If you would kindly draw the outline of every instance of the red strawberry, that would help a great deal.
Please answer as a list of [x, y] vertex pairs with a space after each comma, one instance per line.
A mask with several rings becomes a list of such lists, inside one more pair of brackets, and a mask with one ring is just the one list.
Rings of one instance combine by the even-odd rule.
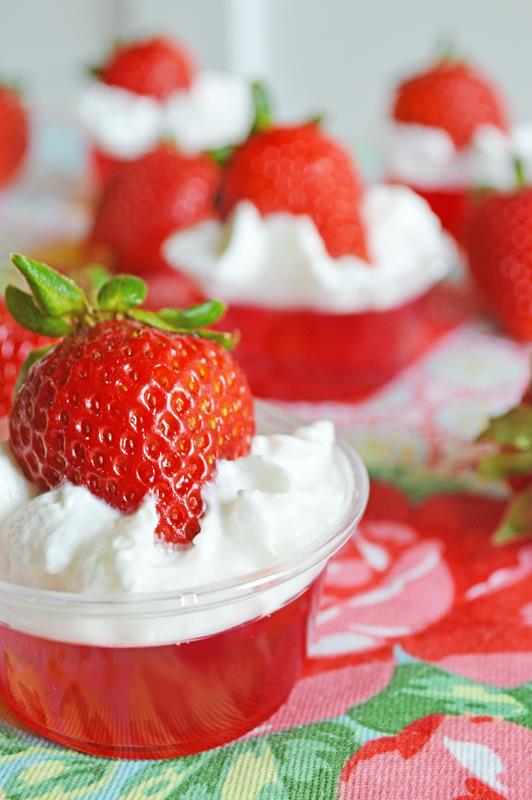
[[283, 211], [298, 215], [308, 215], [313, 219], [324, 241], [329, 254], [333, 257], [351, 254], [367, 259], [367, 252], [364, 226], [360, 216], [361, 184], [351, 157], [340, 145], [323, 133], [318, 124], [310, 124], [288, 127], [275, 127], [254, 133], [235, 152], [229, 162], [221, 190], [220, 206], [223, 216], [227, 216], [241, 200], [250, 200], [263, 215]]
[[168, 39], [158, 37], [117, 47], [108, 61], [97, 73], [101, 80], [110, 85], [119, 87], [140, 95], [146, 95], [161, 100], [177, 91], [189, 89], [194, 76], [195, 68], [190, 55], [182, 45]]
[[15, 255], [14, 261], [32, 288], [33, 297], [10, 286], [5, 295], [11, 313], [33, 326], [49, 329], [51, 324], [66, 335], [51, 351], [31, 367], [17, 395], [10, 420], [10, 447], [27, 477], [44, 490], [66, 481], [86, 486], [93, 494], [127, 514], [137, 509], [148, 492], [154, 495], [159, 518], [158, 535], [172, 543], [186, 543], [199, 531], [202, 509], [201, 488], [213, 475], [218, 458], [233, 459], [248, 453], [254, 429], [252, 398], [246, 380], [230, 353], [221, 345], [228, 342], [227, 336], [198, 327], [216, 321], [224, 307], [215, 300], [182, 312], [168, 309], [157, 314], [135, 307], [145, 298], [145, 284], [132, 276], [112, 277], [99, 291], [97, 308], [91, 307], [85, 295], [72, 281], [40, 263]]
[[397, 89], [392, 113], [394, 119], [399, 122], [416, 124], [443, 129], [451, 136], [457, 147], [462, 147], [468, 144], [478, 127], [484, 124], [490, 124], [504, 130], [508, 128], [506, 111], [498, 91], [485, 76], [467, 64], [449, 59], [442, 59], [425, 71], [405, 80]]
[[532, 340], [532, 187], [522, 187], [513, 192], [504, 193], [484, 192], [472, 203], [465, 233], [465, 246], [471, 272], [488, 301], [512, 335], [523, 340]]
[[112, 178], [104, 190], [97, 209], [90, 239], [92, 244], [105, 245], [110, 249], [119, 269], [142, 274], [166, 266], [160, 251], [161, 243], [174, 231], [185, 228], [214, 215], [214, 203], [219, 184], [220, 168], [213, 160], [205, 156], [183, 156], [172, 150], [163, 147], [121, 168]]
[[11, 410], [15, 385], [19, 372], [29, 353], [32, 349], [45, 346], [50, 340], [38, 334], [30, 332], [17, 323], [9, 314], [3, 301], [0, 301], [0, 418], [7, 416]]
[[12, 181], [21, 166], [27, 151], [29, 138], [29, 129], [27, 115], [19, 93], [10, 87], [0, 85], [0, 187], [6, 185]]

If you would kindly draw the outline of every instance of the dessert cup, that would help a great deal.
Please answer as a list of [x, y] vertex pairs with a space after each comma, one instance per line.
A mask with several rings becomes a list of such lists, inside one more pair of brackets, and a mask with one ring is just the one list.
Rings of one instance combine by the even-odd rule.
[[[357, 454], [341, 442], [335, 450], [346, 483], [345, 501], [337, 524], [289, 559], [240, 578], [158, 594], [94, 596], [55, 592], [0, 582], [0, 690], [2, 698], [26, 725], [52, 740], [87, 753], [108, 757], [151, 759], [187, 755], [226, 743], [246, 733], [273, 713], [287, 698], [302, 668], [319, 598], [321, 578], [331, 556], [350, 538], [363, 513], [368, 497], [368, 476]], [[258, 427], [263, 432], [286, 432], [295, 425], [285, 412], [266, 404], [258, 404]]]
[[253, 122], [255, 112], [253, 96], [248, 82], [241, 77], [218, 71], [198, 70], [188, 88], [178, 87], [162, 98], [132, 91], [97, 80], [85, 88], [78, 101], [78, 119], [87, 133], [90, 149], [90, 172], [96, 187], [104, 187], [118, 168], [151, 152], [164, 142], [187, 154], [196, 154], [236, 144], [246, 138]]
[[160, 250], [169, 265], [196, 281], [205, 296], [215, 296], [225, 301], [229, 309], [221, 324], [225, 330], [239, 330], [242, 338], [234, 353], [244, 369], [254, 396], [290, 401], [355, 400], [375, 391], [428, 349], [437, 338], [462, 319], [457, 293], [442, 283], [458, 260], [457, 248], [425, 201], [409, 188], [400, 185], [376, 184], [366, 187], [360, 206], [368, 242], [368, 258], [352, 255], [331, 257], [312, 217], [284, 212], [262, 215], [250, 201], [241, 201], [226, 221], [209, 220], [170, 235]]

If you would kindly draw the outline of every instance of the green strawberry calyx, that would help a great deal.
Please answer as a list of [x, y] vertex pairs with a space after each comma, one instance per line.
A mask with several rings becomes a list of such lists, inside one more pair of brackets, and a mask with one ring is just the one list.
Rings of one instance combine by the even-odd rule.
[[122, 48], [133, 43], [134, 40], [129, 41], [119, 37], [116, 37], [113, 41], [109, 50], [102, 62], [98, 64], [90, 64], [85, 67], [85, 71], [88, 77], [101, 81], [104, 77], [106, 68], [108, 63], [115, 54]]
[[[255, 81], [250, 84], [250, 89], [254, 112], [252, 123], [248, 135], [248, 137], [258, 132], [271, 128], [274, 123], [273, 104], [270, 93], [265, 85], [259, 81]], [[229, 144], [208, 151], [208, 155], [217, 163], [223, 166], [230, 160], [236, 148], [235, 144]]]
[[513, 495], [492, 538], [495, 543], [501, 544], [532, 535], [532, 398], [529, 391], [520, 404], [503, 415], [490, 420], [487, 427], [479, 437], [477, 441], [494, 443], [498, 452], [485, 456], [478, 465], [478, 471], [482, 476], [499, 479], [515, 479], [521, 487]]
[[434, 48], [435, 58], [436, 63], [445, 66], [449, 66], [464, 63], [463, 55], [460, 51], [455, 38], [452, 33], [448, 31], [444, 31], [437, 37]]
[[18, 80], [5, 78], [2, 76], [0, 76], [0, 89], [20, 96], [24, 95], [24, 91], [22, 83]]
[[[228, 349], [232, 349], [238, 341], [238, 335], [209, 329], [211, 325], [219, 321], [226, 311], [226, 305], [218, 300], [209, 300], [186, 309], [163, 308], [156, 312], [141, 308], [147, 294], [146, 284], [135, 275], [120, 275], [107, 277], [101, 272], [97, 291], [91, 292], [91, 297], [74, 281], [45, 264], [20, 254], [12, 254], [11, 259], [13, 264], [25, 279], [31, 292], [25, 291], [10, 283], [5, 290], [6, 305], [11, 316], [26, 329], [53, 339], [59, 339], [81, 329], [91, 327], [103, 321], [128, 319], [143, 325], [178, 334], [195, 336], [213, 341]], [[31, 352], [21, 371], [22, 379], [37, 359], [45, 355], [54, 345]]]
[[525, 166], [524, 162], [522, 158], [518, 156], [514, 156], [513, 161], [513, 166], [516, 183], [516, 187], [519, 189], [524, 189], [527, 185], [527, 179]]

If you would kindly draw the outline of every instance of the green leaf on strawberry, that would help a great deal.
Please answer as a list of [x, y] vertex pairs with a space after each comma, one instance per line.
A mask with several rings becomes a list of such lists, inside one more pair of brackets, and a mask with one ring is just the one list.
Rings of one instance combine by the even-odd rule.
[[147, 293], [147, 288], [145, 283], [139, 278], [132, 275], [120, 275], [106, 281], [101, 287], [98, 294], [97, 301], [100, 308], [107, 311], [125, 312], [132, 308], [141, 304], [145, 300]]
[[532, 482], [524, 490], [515, 496], [509, 505], [493, 537], [493, 541], [498, 544], [502, 544], [532, 535]]
[[191, 329], [197, 327], [204, 327], [212, 324], [222, 317], [226, 310], [225, 304], [217, 300], [210, 300], [183, 310], [178, 310], [170, 308], [163, 308], [158, 313], [161, 318], [177, 327]]
[[217, 164], [223, 166], [228, 163], [233, 154], [235, 149], [235, 145], [225, 145], [218, 148], [208, 150], [207, 153], [210, 158]]
[[501, 416], [493, 418], [489, 421], [488, 427], [480, 434], [479, 441], [492, 441], [502, 445], [507, 445], [522, 450], [532, 450], [532, 406], [524, 403], [517, 406]]
[[[203, 509], [201, 487], [214, 473], [218, 459], [232, 459], [248, 454], [255, 427], [252, 396], [243, 373], [228, 351], [238, 340], [231, 334], [207, 328], [225, 313], [225, 305], [217, 300], [207, 301], [188, 309], [165, 309], [160, 313], [140, 308], [148, 290], [138, 277], [124, 275], [105, 279], [95, 297], [45, 264], [17, 255], [12, 261], [29, 283], [31, 294], [11, 285], [6, 291], [7, 308], [18, 322], [59, 341], [30, 354], [22, 370], [9, 421], [11, 451], [29, 479], [41, 486], [40, 473], [46, 474], [45, 487], [52, 488], [66, 480], [86, 487], [97, 497], [124, 513], [135, 513], [148, 493], [153, 493], [158, 519], [155, 536], [169, 543], [185, 545], [198, 533]], [[77, 445], [81, 425], [86, 432], [82, 444]], [[111, 412], [112, 430], [106, 417]]]
[[73, 329], [71, 324], [63, 318], [44, 314], [31, 295], [10, 284], [6, 289], [5, 296], [7, 308], [14, 319], [26, 329], [53, 338], [58, 338], [67, 335]]
[[187, 309], [165, 308], [158, 312], [150, 311], [139, 307], [146, 298], [147, 288], [145, 282], [133, 275], [108, 276], [103, 268], [94, 267], [96, 284], [92, 282], [90, 294], [95, 294], [93, 288], [98, 287], [95, 301], [71, 279], [61, 274], [47, 265], [16, 253], [12, 258], [12, 262], [26, 280], [31, 290], [31, 295], [12, 285], [8, 286], [5, 294], [7, 307], [14, 319], [27, 329], [51, 338], [60, 338], [82, 327], [90, 327], [101, 321], [126, 318], [157, 329], [180, 334], [188, 334], [219, 343], [227, 349], [233, 349], [239, 338], [232, 334], [206, 329], [224, 315], [226, 307], [222, 301], [210, 300]]
[[509, 475], [528, 475], [532, 474], [532, 450], [529, 452], [507, 452], [485, 457], [480, 464], [478, 468], [479, 473], [485, 477], [499, 479], [504, 478]]
[[272, 102], [268, 90], [262, 82], [256, 81], [251, 84], [251, 91], [254, 105], [255, 113], [254, 119], [251, 131], [252, 133], [264, 130], [272, 126]]
[[518, 491], [514, 494], [500, 523], [494, 534], [493, 541], [498, 544], [503, 544], [532, 534], [532, 405], [529, 392], [520, 404], [503, 415], [491, 419], [487, 427], [478, 438], [478, 442], [493, 442], [498, 448], [498, 452], [485, 456], [479, 463], [477, 469], [483, 476], [507, 480], [511, 486], [518, 486]]
[[69, 278], [52, 269], [46, 265], [20, 254], [13, 254], [12, 261], [15, 267], [19, 270], [26, 280], [32, 292], [34, 299], [44, 314], [56, 317], [63, 317], [68, 314], [83, 312], [88, 304], [85, 296], [81, 289]]
[[[249, 132], [249, 136], [257, 132], [267, 130], [273, 126], [273, 104], [269, 93], [265, 85], [258, 81], [254, 81], [250, 86], [254, 111], [253, 121]], [[236, 149], [236, 145], [232, 144], [228, 144], [217, 148], [208, 150], [207, 152], [210, 158], [217, 164], [224, 166], [230, 161]]]
[[20, 370], [15, 387], [15, 395], [26, 378], [29, 371], [34, 364], [46, 355], [53, 349], [54, 345], [50, 344], [33, 350], [29, 353]]

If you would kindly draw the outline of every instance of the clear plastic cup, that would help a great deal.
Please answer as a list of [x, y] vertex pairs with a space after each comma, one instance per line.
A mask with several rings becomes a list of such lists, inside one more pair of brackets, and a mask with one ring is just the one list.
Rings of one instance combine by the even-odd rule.
[[[289, 559], [240, 578], [158, 594], [126, 596], [93, 596], [34, 589], [0, 582], [0, 695], [22, 721], [49, 739], [85, 752], [107, 757], [138, 758], [165, 758], [195, 753], [236, 739], [268, 717], [285, 701], [300, 673], [306, 654], [308, 637], [317, 608], [322, 575], [331, 556], [351, 537], [364, 511], [368, 496], [368, 476], [359, 456], [341, 441], [335, 453], [345, 478], [345, 501], [338, 523]], [[289, 431], [295, 426], [284, 410], [258, 403], [258, 429], [264, 433]]]

